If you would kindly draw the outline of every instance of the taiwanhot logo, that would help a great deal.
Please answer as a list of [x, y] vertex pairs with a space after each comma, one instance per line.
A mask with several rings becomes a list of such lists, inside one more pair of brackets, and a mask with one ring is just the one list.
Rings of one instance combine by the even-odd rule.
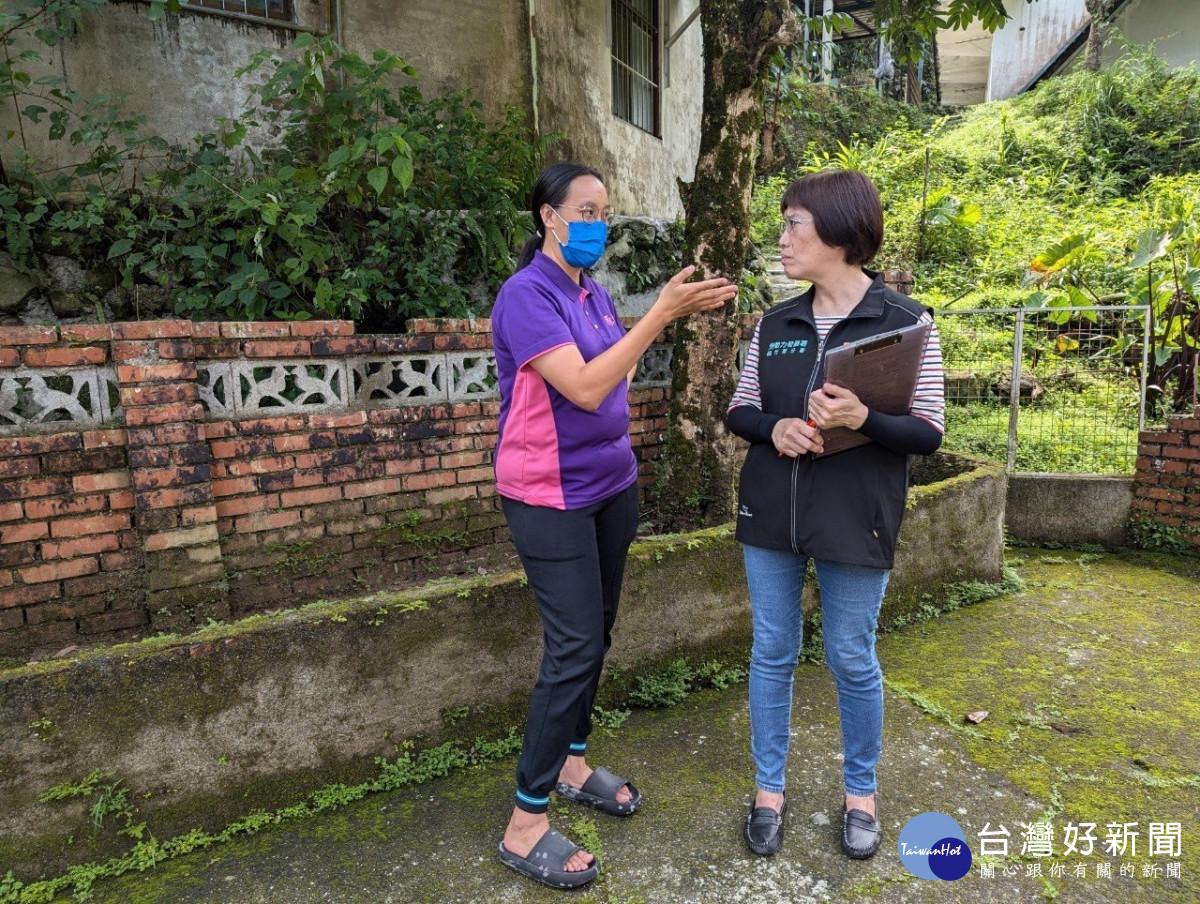
[[909, 820], [901, 831], [898, 848], [902, 863], [909, 872], [920, 878], [935, 880], [956, 880], [962, 878], [971, 868], [972, 856], [962, 829], [953, 817], [937, 812], [927, 812], [918, 815]]

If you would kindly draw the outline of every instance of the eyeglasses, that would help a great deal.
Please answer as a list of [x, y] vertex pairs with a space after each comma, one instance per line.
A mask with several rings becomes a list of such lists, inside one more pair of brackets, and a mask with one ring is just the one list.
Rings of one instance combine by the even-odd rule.
[[788, 232], [793, 228], [800, 225], [813, 222], [813, 218], [808, 218], [789, 216], [783, 216], [780, 230], [780, 234]]
[[611, 227], [615, 214], [612, 208], [606, 208], [602, 211], [598, 211], [595, 207], [588, 205], [581, 206], [565, 205], [558, 205], [558, 207], [562, 207], [579, 211], [581, 215], [582, 220], [587, 223], [592, 223], [598, 220], [602, 220]]

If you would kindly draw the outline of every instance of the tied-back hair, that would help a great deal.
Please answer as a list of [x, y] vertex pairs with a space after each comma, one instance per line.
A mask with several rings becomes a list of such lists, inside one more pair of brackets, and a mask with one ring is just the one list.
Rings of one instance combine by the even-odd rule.
[[786, 190], [781, 200], [781, 212], [786, 213], [788, 209], [804, 208], [812, 217], [814, 230], [824, 244], [842, 249], [845, 263], [861, 266], [867, 264], [881, 248], [883, 237], [883, 213], [879, 194], [875, 185], [864, 173], [853, 170], [828, 170], [809, 174], [792, 183]]
[[603, 178], [597, 170], [578, 163], [565, 162], [551, 165], [540, 174], [531, 191], [530, 198], [530, 209], [533, 219], [535, 231], [523, 244], [518, 255], [516, 270], [521, 270], [532, 261], [535, 253], [541, 246], [544, 240], [540, 211], [545, 204], [555, 208], [562, 204], [568, 196], [572, 181], [582, 176], [591, 176], [603, 182]]

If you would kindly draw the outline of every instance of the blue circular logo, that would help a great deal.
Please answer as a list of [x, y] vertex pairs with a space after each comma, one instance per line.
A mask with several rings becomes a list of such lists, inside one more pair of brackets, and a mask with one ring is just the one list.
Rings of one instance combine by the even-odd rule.
[[901, 832], [898, 844], [898, 850], [903, 866], [915, 876], [932, 880], [956, 880], [963, 877], [971, 869], [972, 857], [964, 832], [952, 817], [936, 812], [927, 812], [917, 815], [908, 821]]

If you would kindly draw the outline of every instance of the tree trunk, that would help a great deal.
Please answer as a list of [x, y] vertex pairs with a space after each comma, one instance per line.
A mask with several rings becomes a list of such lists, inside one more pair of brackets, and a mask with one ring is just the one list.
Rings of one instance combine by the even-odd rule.
[[778, 125], [777, 121], [767, 121], [762, 128], [760, 155], [756, 168], [757, 172], [761, 175], [765, 175], [774, 162], [774, 153], [775, 135]]
[[914, 106], [919, 106], [922, 102], [922, 86], [918, 66], [916, 62], [911, 61], [905, 64], [905, 83], [904, 98], [905, 102]]
[[1098, 72], [1101, 66], [1101, 53], [1105, 38], [1105, 21], [1107, 10], [1107, 0], [1085, 0], [1085, 7], [1091, 19], [1089, 30], [1084, 68], [1089, 71]]
[[[685, 260], [696, 263], [700, 274], [740, 279], [750, 251], [750, 201], [763, 116], [763, 77], [775, 46], [796, 41], [802, 32], [788, 0], [700, 0], [705, 70], [700, 146], [694, 182], [680, 185], [686, 211]], [[737, 452], [735, 440], [724, 431], [724, 415], [736, 381], [734, 362], [738, 344], [736, 303], [730, 303], [722, 313], [696, 316], [676, 325], [673, 359], [673, 397], [661, 478], [655, 495], [660, 524], [676, 529], [721, 523], [730, 519]]]

